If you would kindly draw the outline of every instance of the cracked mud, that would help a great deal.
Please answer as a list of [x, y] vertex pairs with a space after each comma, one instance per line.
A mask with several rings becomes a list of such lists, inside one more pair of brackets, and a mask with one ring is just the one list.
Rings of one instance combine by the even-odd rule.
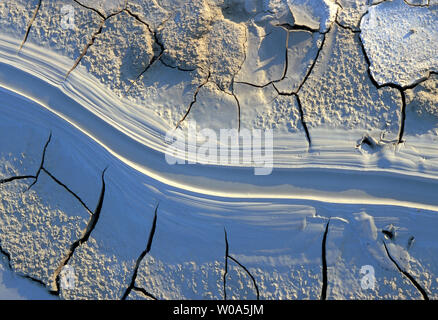
[[[7, 0], [0, 2], [0, 78], [3, 109], [0, 142], [0, 253], [6, 257], [10, 269], [63, 299], [352, 299], [437, 298], [438, 246], [432, 241], [436, 219], [436, 149], [438, 93], [436, 41], [437, 3], [433, 1], [402, 0], [386, 1], [279, 0], [263, 1], [211, 0], [178, 1], [168, 0], [89, 1]], [[200, 128], [223, 129], [275, 129], [278, 134], [278, 162], [282, 170], [265, 183], [239, 181], [239, 174], [217, 172], [206, 178], [200, 173], [172, 171], [164, 178], [159, 175], [167, 171], [154, 156], [162, 145], [154, 139], [166, 130], [186, 129], [187, 120], [195, 120]], [[16, 69], [31, 70], [28, 82], [44, 79], [54, 94], [37, 99], [38, 89], [20, 87]], [[360, 289], [360, 266], [369, 264], [375, 266], [378, 285], [374, 292]], [[64, 291], [60, 286], [61, 269], [67, 265], [75, 268], [77, 288]], [[61, 28], [61, 9], [65, 4], [74, 8], [76, 27], [69, 29]], [[327, 170], [328, 179], [313, 182], [314, 176], [304, 174], [316, 169]], [[364, 172], [373, 171], [386, 173], [366, 178]], [[356, 183], [342, 178], [354, 171]], [[17, 96], [25, 97], [15, 105], [7, 106]], [[37, 54], [44, 57], [41, 70], [36, 59]], [[31, 110], [34, 120], [26, 118], [26, 110]], [[35, 111], [35, 105], [44, 105], [44, 111]], [[398, 225], [397, 234], [387, 226]], [[56, 97], [69, 96], [61, 103]], [[376, 190], [369, 181], [381, 185]], [[396, 30], [394, 21], [402, 21]]]

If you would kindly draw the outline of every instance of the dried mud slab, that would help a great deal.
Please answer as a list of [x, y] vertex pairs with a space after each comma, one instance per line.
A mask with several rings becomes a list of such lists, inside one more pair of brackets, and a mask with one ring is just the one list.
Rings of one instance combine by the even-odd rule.
[[208, 44], [208, 52], [213, 53], [209, 56], [208, 61], [210, 76], [211, 81], [216, 83], [221, 89], [231, 92], [231, 86], [234, 78], [245, 59], [246, 53], [246, 28], [240, 24], [237, 24], [228, 20], [221, 20], [213, 24], [212, 29], [209, 35]]
[[[147, 72], [142, 75], [132, 86], [127, 94], [128, 98], [137, 102], [143, 109], [145, 113], [150, 113], [158, 115], [170, 128], [174, 128], [180, 120], [182, 115], [186, 112], [188, 107], [192, 101], [196, 90], [200, 84], [200, 80], [196, 71], [182, 71], [177, 68], [172, 68], [164, 65], [160, 60], [149, 68]], [[148, 97], [148, 103], [144, 105], [144, 97]]]
[[406, 90], [406, 100], [407, 104], [406, 111], [406, 132], [413, 135], [419, 135], [427, 133], [432, 133], [434, 136], [438, 131], [438, 75], [431, 75], [429, 79], [419, 84], [413, 88]]
[[361, 33], [361, 38], [370, 61], [370, 71], [375, 80], [381, 85], [391, 83], [404, 87], [412, 85], [428, 77], [430, 71], [438, 71], [438, 31], [436, 27], [438, 20], [438, 10], [435, 6], [427, 7], [410, 6], [401, 0], [387, 1], [369, 8], [368, 12], [363, 18], [360, 25]]
[[272, 129], [279, 133], [289, 132], [294, 133], [302, 130], [299, 108], [296, 96], [279, 96], [276, 90], [271, 86], [260, 88], [254, 87], [250, 85], [235, 83], [235, 93], [239, 100], [241, 108], [241, 128], [252, 129]]
[[429, 79], [415, 86], [415, 88], [406, 90], [407, 102], [408, 106], [413, 109], [420, 115], [427, 117], [431, 116], [438, 117], [438, 75], [432, 75]]
[[72, 243], [78, 239], [89, 218], [89, 212], [72, 196], [56, 183], [46, 174], [42, 172], [39, 177], [37, 183], [27, 192], [33, 180], [22, 180], [0, 185], [0, 190], [2, 201], [0, 208], [0, 233], [2, 249], [9, 253], [11, 266], [14, 271], [43, 283], [47, 287], [52, 289], [53, 278], [60, 261], [64, 258]]
[[28, 27], [32, 20], [33, 15], [39, 4], [39, 0], [5, 0], [0, 2], [0, 11], [2, 14], [0, 21], [0, 30], [5, 33], [16, 39], [20, 39], [20, 40], [24, 38]]
[[287, 57], [287, 69], [284, 78], [280, 81], [275, 83], [276, 88], [281, 92], [285, 93], [296, 92], [301, 87], [317, 58], [323, 44], [325, 35], [322, 35], [318, 32], [300, 31], [290, 31], [289, 34]]
[[151, 63], [154, 56], [155, 52], [159, 50], [154, 43], [153, 36], [146, 25], [140, 22], [125, 11], [106, 20], [101, 32], [97, 36], [92, 46], [90, 46], [86, 54], [81, 61], [80, 65], [86, 68], [88, 72], [94, 76], [107, 86], [114, 92], [123, 95], [127, 92], [131, 85]]
[[192, 70], [199, 67], [206, 69], [207, 56], [209, 56], [207, 41], [207, 35], [211, 29], [212, 22], [215, 20], [214, 6], [210, 6], [206, 0], [196, 0], [189, 3], [185, 3], [181, 6], [175, 8], [172, 16], [163, 26], [158, 32], [158, 36], [165, 49], [163, 56], [163, 60], [168, 64], [172, 66], [187, 70]]
[[272, 29], [268, 34], [263, 27], [253, 24], [248, 27], [248, 33], [247, 52], [245, 61], [235, 79], [236, 82], [243, 82], [252, 84], [256, 86], [264, 86], [273, 81], [280, 80], [283, 76], [286, 65], [286, 59], [285, 55], [286, 49], [286, 41], [288, 36], [288, 32], [282, 28], [278, 27]]
[[[93, 11], [85, 8], [81, 6], [74, 1], [70, 0], [55, 0], [53, 1], [42, 1], [41, 6], [33, 23], [26, 43], [23, 48], [25, 51], [27, 43], [31, 43], [56, 52], [73, 60], [78, 59], [84, 49], [91, 40], [94, 33], [98, 31], [101, 21], [100, 16]], [[73, 8], [74, 20], [69, 22], [73, 22], [72, 27], [67, 28], [64, 20], [63, 7], [70, 6]]]
[[326, 126], [333, 128], [362, 128], [366, 130], [382, 130], [393, 136], [398, 134], [400, 122], [401, 102], [400, 93], [397, 89], [391, 88], [377, 89], [370, 79], [367, 71], [368, 66], [360, 47], [360, 40], [357, 34], [335, 25], [328, 34], [319, 59], [299, 94], [303, 105], [305, 120], [310, 127]]
[[[386, 222], [379, 217], [371, 216], [364, 212], [353, 213], [349, 221], [331, 220], [327, 244], [328, 290], [327, 294], [329, 299], [357, 299], [361, 300], [376, 299], [421, 299], [421, 296], [408, 279], [401, 274], [387, 256], [382, 241], [387, 241], [381, 231]], [[370, 270], [361, 270], [363, 266], [372, 266], [375, 278], [374, 289], [367, 289], [365, 284], [361, 282]], [[356, 250], [360, 250], [363, 254], [358, 256]], [[377, 228], [375, 219], [380, 224]], [[346, 286], [350, 290], [345, 290]]]
[[198, 131], [207, 128], [212, 130], [219, 134], [221, 129], [238, 129], [238, 122], [239, 106], [236, 99], [233, 95], [220, 90], [217, 85], [209, 82], [200, 89], [196, 97], [196, 101], [192, 106], [191, 110], [185, 121], [195, 121]]
[[376, 0], [372, 1], [368, 0], [338, 0], [338, 3], [342, 8], [338, 11], [337, 20], [343, 26], [351, 28], [356, 31], [360, 31], [359, 25], [362, 17], [367, 11], [372, 2], [377, 2]]
[[0, 129], [0, 180], [13, 177], [28, 176], [35, 176], [40, 166], [43, 149], [49, 133], [35, 128], [31, 128], [27, 125], [18, 123], [10, 124], [4, 123]]
[[[135, 178], [127, 176], [123, 176], [123, 181], [119, 180], [120, 176], [114, 175], [114, 171], [109, 168], [105, 173], [105, 187], [102, 205], [98, 220], [87, 241], [76, 248], [67, 265], [74, 267], [77, 283], [74, 289], [60, 292], [60, 296], [65, 299], [121, 299], [129, 285], [132, 278], [136, 261], [146, 245], [149, 233], [149, 229], [153, 219], [153, 207], [157, 201], [147, 194]], [[137, 183], [135, 192], [125, 190], [124, 183]]]
[[106, 17], [107, 17], [120, 11], [125, 8], [127, 0], [78, 0], [77, 2], [83, 5], [84, 6], [95, 10]]
[[129, 0], [127, 4], [127, 9], [132, 13], [140, 18], [140, 19], [148, 24], [152, 30], [157, 30], [159, 26], [160, 26], [167, 20], [171, 17], [171, 13], [163, 8], [158, 1], [154, 0]]
[[[136, 286], [144, 289], [159, 299], [257, 299], [256, 283], [260, 299], [314, 299], [319, 298], [321, 284], [320, 280], [321, 272], [320, 258], [321, 250], [321, 241], [325, 220], [313, 217], [311, 208], [304, 206], [289, 206], [285, 212], [282, 208], [270, 207], [275, 211], [268, 221], [261, 214], [262, 206], [254, 206], [252, 212], [237, 216], [230, 214], [235, 211], [240, 212], [238, 203], [230, 212], [223, 215], [213, 208], [202, 206], [190, 209], [184, 204], [177, 214], [163, 203], [160, 207], [156, 231], [151, 250], [141, 262], [136, 281]], [[199, 243], [195, 248], [186, 245], [193, 242]], [[226, 269], [225, 260], [227, 250], [229, 255]], [[224, 236], [224, 224], [227, 232], [227, 243]], [[274, 229], [276, 233], [275, 237], [268, 236]], [[174, 233], [170, 234], [165, 231], [172, 229]], [[225, 224], [219, 222], [225, 218]]]
[[335, 1], [329, 0], [287, 0], [288, 5], [291, 12], [294, 18], [294, 24], [308, 27], [313, 30], [319, 30], [319, 32], [323, 33], [327, 32], [335, 20], [339, 7]]

